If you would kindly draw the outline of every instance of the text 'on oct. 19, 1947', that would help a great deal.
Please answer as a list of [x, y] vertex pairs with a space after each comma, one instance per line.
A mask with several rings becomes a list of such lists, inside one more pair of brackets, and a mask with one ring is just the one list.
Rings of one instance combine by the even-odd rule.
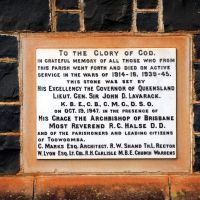
[[115, 48], [95, 49], [91, 48], [81, 49], [37, 49], [36, 54], [37, 82], [36, 80], [37, 102], [37, 159], [167, 159], [176, 158], [176, 48]]

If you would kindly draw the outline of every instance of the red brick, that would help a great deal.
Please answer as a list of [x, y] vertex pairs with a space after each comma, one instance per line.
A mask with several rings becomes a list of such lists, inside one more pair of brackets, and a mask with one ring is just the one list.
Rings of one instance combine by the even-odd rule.
[[3, 200], [12, 200], [16, 199], [25, 200], [32, 200], [33, 196], [33, 186], [34, 178], [32, 177], [0, 177], [0, 199]]
[[170, 177], [171, 187], [171, 194], [172, 200], [195, 200], [200, 199], [200, 176], [196, 175], [198, 176], [172, 176]]
[[58, 176], [54, 177], [36, 177], [36, 199], [39, 200], [63, 199], [68, 200], [81, 200], [85, 199], [90, 200], [125, 200], [145, 200], [149, 199], [154, 200], [161, 200], [168, 199], [168, 176]]

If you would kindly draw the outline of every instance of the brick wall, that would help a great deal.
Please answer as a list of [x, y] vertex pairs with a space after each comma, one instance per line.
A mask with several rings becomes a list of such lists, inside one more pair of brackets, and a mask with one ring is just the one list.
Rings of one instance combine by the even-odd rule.
[[[16, 199], [20, 194], [22, 199], [127, 199], [195, 199], [199, 198], [200, 192], [198, 192], [200, 178], [198, 174], [200, 171], [200, 11], [200, 1], [196, 0], [1, 0], [0, 3], [0, 105], [0, 172], [2, 176], [0, 179], [0, 199]], [[91, 179], [83, 178], [77, 189], [74, 185], [78, 185], [77, 178], [63, 177], [63, 181], [59, 183], [60, 178], [48, 177], [44, 178], [40, 177], [27, 177], [20, 173], [20, 136], [23, 131], [20, 127], [20, 107], [22, 104], [22, 81], [19, 77], [19, 73], [20, 43], [19, 39], [20, 33], [29, 33], [31, 32], [80, 32], [84, 35], [84, 32], [127, 32], [137, 35], [142, 33], [148, 35], [157, 33], [161, 34], [168, 33], [189, 33], [193, 38], [193, 98], [193, 138], [194, 144], [193, 149], [194, 154], [192, 162], [193, 164], [193, 170], [192, 174], [185, 176], [129, 177], [128, 180], [124, 177], [119, 180], [112, 180], [116, 183], [109, 182], [108, 187], [102, 187], [106, 180], [101, 180], [95, 182]], [[54, 180], [55, 185], [54, 189], [47, 183]], [[122, 194], [115, 188], [121, 188]], [[4, 175], [18, 175], [16, 176], [8, 177]], [[153, 185], [150, 189], [147, 183]], [[145, 195], [140, 191], [146, 190]], [[66, 183], [72, 181], [72, 185]], [[126, 190], [123, 189], [127, 186]]]

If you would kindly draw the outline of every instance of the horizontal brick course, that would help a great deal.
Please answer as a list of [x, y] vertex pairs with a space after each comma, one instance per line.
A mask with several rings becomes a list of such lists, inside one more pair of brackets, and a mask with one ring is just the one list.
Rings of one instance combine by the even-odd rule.
[[[194, 59], [200, 59], [200, 3], [196, 0], [165, 0], [161, 1], [153, 0], [137, 0], [137, 5], [131, 0], [117, 0], [113, 1], [101, 0], [86, 0], [82, 1], [74, 0], [55, 0], [55, 8], [52, 8], [52, 0], [2, 0], [0, 3], [1, 12], [0, 13], [0, 58], [2, 59], [0, 65], [0, 99], [1, 103], [5, 104], [19, 100], [18, 65], [18, 41], [17, 34], [21, 32], [48, 32], [53, 26], [57, 32], [79, 31], [85, 28], [86, 31], [115, 31], [115, 33], [119, 31], [144, 32], [153, 32], [160, 31], [160, 26], [164, 25], [163, 31], [172, 33], [178, 31], [189, 34], [194, 36], [194, 50], [193, 55]], [[112, 200], [127, 200], [131, 199], [138, 200], [148, 199], [152, 200], [156, 199], [187, 200], [199, 199], [200, 195], [200, 176], [147, 176], [62, 176], [36, 177], [37, 181], [35, 188], [35, 198], [33, 192], [34, 178], [26, 176], [22, 177], [0, 177], [0, 199], [6, 200], [17, 199], [25, 200], [32, 199], [63, 199]], [[19, 172], [20, 168], [20, 151], [19, 136], [1, 136], [10, 132], [20, 132], [20, 106], [0, 105], [0, 173], [7, 174], [15, 174]], [[193, 108], [194, 114], [193, 132], [200, 132], [200, 106], [198, 101], [200, 100], [200, 61], [195, 60], [193, 77], [194, 79], [193, 91], [195, 92], [195, 103]], [[194, 172], [200, 172], [200, 136], [195, 136], [195, 146], [193, 164], [193, 168]], [[137, 9], [153, 9], [157, 8], [160, 12], [150, 11], [138, 11]], [[55, 9], [81, 9], [78, 11], [67, 11], [61, 12]], [[168, 178], [170, 182], [171, 194], [169, 191]], [[135, 9], [138, 13], [132, 13]], [[80, 2], [85, 2], [80, 6]], [[5, 62], [4, 58], [9, 58]], [[163, 5], [159, 6], [162, 1]]]
[[35, 177], [36, 182], [34, 184], [34, 177], [30, 176], [23, 176], [0, 177], [0, 199], [7, 200], [19, 199], [22, 200], [56, 200], [60, 199], [71, 200], [81, 200], [85, 199], [90, 200], [152, 200], [194, 200], [199, 199], [200, 193], [200, 179], [198, 175], [182, 176], [184, 175], [160, 176], [143, 176], [131, 175], [129, 176], [41, 176]]
[[200, 195], [200, 177], [198, 176], [172, 176], [170, 177], [171, 187], [171, 199], [174, 200], [195, 200], [199, 199]]
[[12, 200], [16, 199], [25, 200], [32, 200], [33, 196], [33, 182], [34, 178], [32, 177], [0, 177], [0, 199], [3, 200]]
[[63, 199], [70, 200], [70, 199], [77, 200], [84, 200], [82, 199], [93, 200], [133, 200], [131, 199], [138, 200], [146, 199], [157, 200], [163, 200], [168, 198], [168, 176], [106, 176], [58, 176], [54, 177], [36, 177], [36, 185], [37, 189], [36, 196], [37, 200]]

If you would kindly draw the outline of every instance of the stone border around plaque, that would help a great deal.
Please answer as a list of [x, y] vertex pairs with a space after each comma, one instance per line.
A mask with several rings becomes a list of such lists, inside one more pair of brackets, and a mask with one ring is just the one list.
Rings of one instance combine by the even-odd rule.
[[21, 55], [23, 85], [22, 128], [23, 135], [22, 144], [22, 168], [25, 173], [71, 173], [94, 174], [133, 173], [150, 172], [157, 173], [190, 172], [191, 149], [192, 137], [190, 126], [190, 112], [191, 90], [190, 80], [191, 68], [191, 39], [189, 35], [163, 36], [156, 35], [148, 36], [138, 36], [110, 34], [106, 36], [99, 34], [22, 34], [21, 39], [22, 50]]

